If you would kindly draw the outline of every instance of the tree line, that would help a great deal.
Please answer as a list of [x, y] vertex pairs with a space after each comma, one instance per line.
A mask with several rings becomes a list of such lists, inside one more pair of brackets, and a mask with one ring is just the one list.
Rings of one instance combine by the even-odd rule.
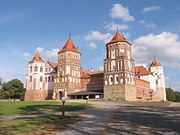
[[171, 88], [166, 88], [166, 94], [167, 100], [174, 102], [180, 102], [180, 92], [175, 91]]
[[24, 85], [20, 80], [16, 79], [14, 79], [8, 82], [7, 83], [2, 81], [2, 79], [0, 79], [0, 99], [15, 99], [13, 100], [18, 99], [20, 99], [22, 101], [24, 100], [25, 90]]

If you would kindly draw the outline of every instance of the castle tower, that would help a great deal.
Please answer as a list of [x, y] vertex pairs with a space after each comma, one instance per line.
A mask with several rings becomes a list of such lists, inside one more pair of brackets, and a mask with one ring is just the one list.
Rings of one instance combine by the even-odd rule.
[[129, 101], [135, 101], [136, 99], [135, 77], [134, 61], [132, 57], [131, 48], [131, 44], [117, 31], [114, 36], [109, 43], [106, 44], [106, 57], [104, 60], [104, 97], [106, 100], [110, 100]]
[[166, 101], [166, 96], [165, 83], [165, 79], [163, 69], [163, 67], [156, 58], [154, 58], [150, 66], [150, 70], [153, 74], [155, 77], [155, 90], [153, 91], [152, 98], [153, 101]]
[[44, 100], [45, 98], [45, 84], [44, 73], [44, 69], [45, 63], [43, 59], [39, 53], [37, 53], [29, 63], [28, 68], [29, 66], [28, 74], [26, 76], [26, 87], [25, 100], [28, 101], [33, 101]]
[[75, 45], [70, 35], [64, 46], [59, 52], [58, 55], [58, 61], [57, 76], [55, 80], [54, 91], [55, 93], [57, 94], [53, 96], [57, 98], [55, 99], [60, 99], [63, 95], [66, 97], [71, 93], [76, 92], [81, 90], [80, 70], [81, 66], [80, 59], [80, 53], [78, 49]]

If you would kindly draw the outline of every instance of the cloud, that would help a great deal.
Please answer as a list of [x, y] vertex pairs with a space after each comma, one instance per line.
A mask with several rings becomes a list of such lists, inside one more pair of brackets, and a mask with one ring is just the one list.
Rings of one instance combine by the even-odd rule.
[[41, 53], [41, 54], [47, 58], [57, 58], [58, 57], [58, 53], [59, 49], [57, 49], [47, 50], [49, 49], [45, 50], [45, 49], [41, 47], [37, 47], [35, 50], [35, 52]]
[[129, 14], [129, 11], [127, 7], [124, 7], [120, 4], [114, 4], [112, 9], [111, 10], [110, 16], [113, 18], [118, 18], [123, 20], [124, 21], [133, 21], [136, 19], [134, 17]]
[[92, 43], [89, 43], [89, 47], [92, 49], [96, 49], [97, 47], [97, 46], [94, 42], [90, 42]]
[[25, 52], [24, 51], [23, 56], [28, 62], [31, 58], [31, 55], [27, 52]]
[[35, 52], [40, 53], [42, 53], [44, 50], [45, 49], [41, 47], [37, 47], [35, 50]]
[[98, 31], [91, 31], [91, 33], [83, 38], [87, 41], [103, 41], [107, 42], [108, 41], [110, 37], [111, 37], [113, 36], [109, 33], [104, 33], [104, 34]]
[[146, 63], [152, 61], [153, 57], [156, 56], [160, 61], [160, 63], [167, 67], [174, 68], [180, 68], [180, 40], [178, 35], [170, 32], [163, 32], [159, 34], [151, 34], [143, 36], [141, 36], [134, 40], [133, 55], [134, 53], [135, 58], [138, 63]]
[[48, 58], [57, 58], [58, 57], [58, 53], [59, 49], [53, 49], [51, 50], [46, 50], [44, 51], [44, 55]]
[[146, 27], [149, 28], [154, 28], [155, 26], [156, 25], [152, 22], [150, 23], [143, 21], [145, 20], [141, 20], [140, 19], [139, 24], [141, 24]]
[[156, 11], [160, 9], [162, 7], [158, 6], [149, 6], [145, 8], [144, 8], [142, 12], [145, 13], [145, 12]]
[[128, 29], [128, 25], [124, 24], [116, 24], [113, 22], [112, 22], [108, 24], [104, 27], [110, 31], [114, 31], [113, 32], [118, 28], [118, 30], [127, 30]]

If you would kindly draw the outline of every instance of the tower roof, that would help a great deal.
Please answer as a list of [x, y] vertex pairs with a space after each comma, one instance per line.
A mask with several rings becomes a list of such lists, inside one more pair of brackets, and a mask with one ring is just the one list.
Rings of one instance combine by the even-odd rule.
[[58, 53], [61, 53], [66, 51], [70, 51], [78, 53], [80, 53], [78, 49], [75, 45], [71, 37], [70, 35], [64, 46]]
[[131, 44], [125, 39], [127, 38], [123, 37], [123, 35], [119, 32], [117, 31], [109, 43], [106, 44], [110, 44], [118, 42], [128, 42], [126, 43]]
[[154, 58], [150, 66], [151, 67], [153, 67], [162, 66], [156, 58]]
[[32, 60], [28, 62], [31, 63], [32, 63], [36, 61], [40, 62], [44, 62], [44, 61], [40, 54], [38, 53], [36, 53]]

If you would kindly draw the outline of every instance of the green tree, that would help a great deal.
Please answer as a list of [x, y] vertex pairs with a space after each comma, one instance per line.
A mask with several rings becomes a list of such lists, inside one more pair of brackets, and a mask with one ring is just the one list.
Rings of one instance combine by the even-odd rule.
[[14, 79], [8, 82], [3, 85], [0, 93], [1, 93], [3, 98], [8, 99], [8, 98], [15, 99], [20, 98], [22, 100], [24, 96], [25, 91], [23, 83], [19, 80], [18, 79]]
[[180, 102], [180, 92], [174, 91], [174, 90], [170, 88], [166, 88], [166, 96], [169, 101], [176, 102]]

